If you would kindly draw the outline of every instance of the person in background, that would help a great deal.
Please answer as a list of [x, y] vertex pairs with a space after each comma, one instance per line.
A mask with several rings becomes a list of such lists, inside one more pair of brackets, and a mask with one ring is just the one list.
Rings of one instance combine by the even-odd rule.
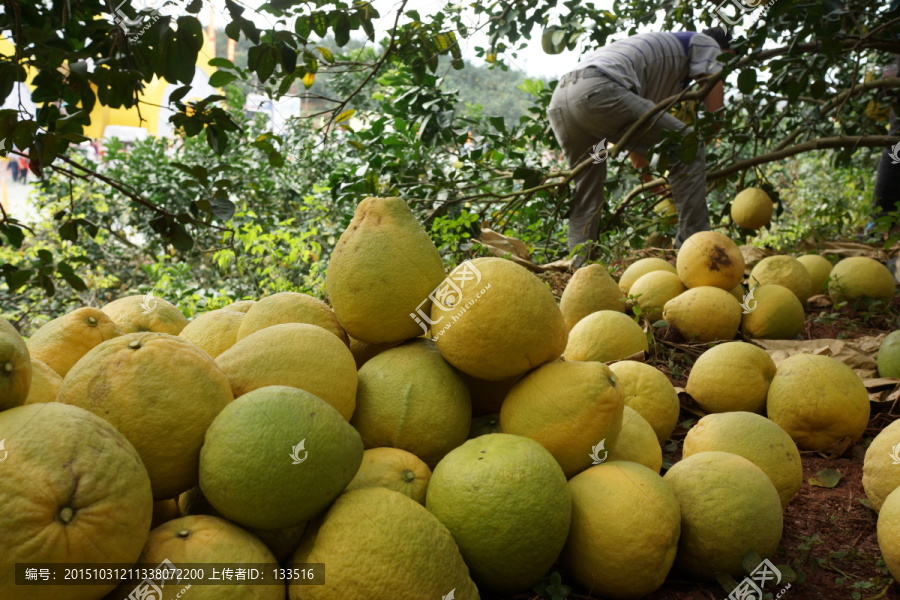
[[[548, 112], [551, 127], [571, 167], [602, 150], [596, 147], [602, 141], [617, 142], [636, 121], [657, 103], [682, 91], [692, 81], [722, 70], [717, 57], [724, 51], [730, 51], [730, 36], [721, 28], [715, 27], [701, 32], [658, 32], [638, 34], [610, 44], [589, 54], [570, 72], [561, 77], [551, 99]], [[595, 160], [575, 177], [575, 187], [569, 211], [568, 244], [570, 251], [581, 250], [575, 258], [575, 267], [595, 255], [607, 167], [605, 160]], [[675, 243], [676, 249], [693, 233], [709, 229], [705, 175], [705, 153], [702, 142], [692, 162], [683, 162], [676, 155], [669, 165], [669, 180], [679, 220], [679, 228]], [[642, 168], [648, 164], [645, 157], [651, 146], [658, 142], [664, 129], [678, 131], [686, 136], [692, 129], [676, 117], [664, 112], [626, 145], [635, 168]], [[724, 82], [718, 81], [702, 102], [708, 110], [714, 112], [724, 107]]]
[[[874, 218], [878, 219], [900, 211], [900, 144], [893, 147], [886, 148], [883, 152], [877, 169], [873, 195], [874, 205]], [[895, 94], [890, 100], [889, 127], [888, 135], [895, 136], [900, 134], [900, 119], [898, 119], [898, 107], [900, 107], [900, 95]], [[900, 54], [893, 65], [885, 69], [883, 77], [896, 77], [900, 71]], [[896, 235], [899, 223], [893, 219], [889, 225], [888, 235]]]

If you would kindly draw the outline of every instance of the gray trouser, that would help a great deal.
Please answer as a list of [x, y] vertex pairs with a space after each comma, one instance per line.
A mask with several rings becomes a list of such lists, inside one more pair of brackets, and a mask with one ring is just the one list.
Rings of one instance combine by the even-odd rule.
[[[574, 166], [589, 157], [594, 145], [605, 138], [607, 142], [617, 142], [635, 121], [656, 104], [626, 89], [592, 68], [566, 74], [560, 79], [549, 106], [549, 122], [570, 166]], [[679, 220], [679, 228], [675, 243], [676, 248], [693, 233], [709, 229], [705, 181], [705, 154], [702, 143], [692, 163], [685, 163], [676, 157], [669, 164], [669, 181]], [[575, 177], [575, 188], [569, 213], [568, 242], [570, 250], [584, 243], [588, 256], [597, 240], [600, 216], [604, 200], [603, 186], [607, 171], [606, 160], [599, 163], [593, 163]], [[692, 129], [669, 113], [662, 113], [656, 121], [627, 144], [627, 149], [645, 156], [652, 145], [658, 142], [662, 130], [675, 130], [687, 135]]]

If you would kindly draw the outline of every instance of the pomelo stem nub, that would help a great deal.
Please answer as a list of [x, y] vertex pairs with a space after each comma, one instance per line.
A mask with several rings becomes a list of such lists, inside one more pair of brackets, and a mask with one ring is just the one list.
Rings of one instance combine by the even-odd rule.
[[181, 539], [187, 539], [191, 534], [190, 530], [186, 529], [181, 529], [175, 536]]
[[74, 517], [74, 512], [72, 508], [68, 507], [65, 507], [60, 510], [59, 515], [60, 520], [65, 524], [70, 523]]
[[87, 318], [87, 325], [92, 327], [97, 325], [97, 320], [95, 317], [92, 316]]
[[13, 371], [14, 367], [13, 363], [11, 361], [7, 361], [9, 362], [4, 363], [3, 368], [6, 373], [10, 373]]
[[409, 483], [415, 481], [415, 473], [411, 470], [406, 469], [401, 473], [401, 477], [405, 483]]
[[134, 349], [138, 349], [142, 346], [141, 345], [140, 341], [136, 340], [132, 340], [128, 345], [129, 348]]

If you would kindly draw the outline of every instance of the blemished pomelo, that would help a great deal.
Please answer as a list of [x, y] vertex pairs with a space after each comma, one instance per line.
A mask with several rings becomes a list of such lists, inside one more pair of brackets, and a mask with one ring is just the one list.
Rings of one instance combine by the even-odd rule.
[[742, 411], [706, 415], [689, 430], [684, 442], [683, 458], [705, 451], [719, 451], [732, 453], [746, 458], [762, 469], [770, 479], [778, 492], [783, 508], [801, 487], [803, 480], [803, 470], [798, 449], [788, 434], [772, 421], [758, 414]]
[[27, 342], [31, 357], [44, 363], [63, 378], [76, 362], [95, 346], [122, 333], [118, 326], [103, 312], [95, 308], [83, 307], [52, 320], [37, 329]]
[[287, 323], [268, 327], [247, 336], [216, 358], [216, 363], [228, 377], [235, 398], [261, 387], [276, 385], [285, 385], [305, 390], [323, 399], [335, 408], [348, 420], [353, 413], [356, 401], [357, 378], [355, 361], [349, 349], [337, 336], [318, 326], [299, 323]]
[[278, 529], [295, 526], [316, 516], [343, 490], [357, 472], [362, 459], [363, 445], [359, 435], [334, 408], [309, 392], [286, 386], [268, 386], [245, 394], [228, 405], [208, 427], [200, 454], [199, 481], [202, 492], [212, 506], [227, 518], [243, 525], [264, 529]]
[[[322, 517], [312, 524], [299, 548], [290, 560], [288, 567], [301, 567], [310, 563], [325, 563], [327, 570], [325, 585], [315, 587], [315, 600], [421, 600], [425, 598], [441, 599], [453, 592], [450, 597], [459, 600], [479, 600], [478, 590], [469, 575], [469, 571], [448, 529], [427, 509], [403, 494], [379, 486], [347, 491], [339, 497]], [[307, 600], [311, 586], [291, 583], [289, 587], [289, 600]]]
[[794, 293], [799, 301], [804, 304], [812, 294], [812, 282], [807, 269], [795, 258], [785, 255], [767, 256], [758, 262], [752, 269], [749, 278], [749, 286], [751, 290], [757, 286], [774, 284], [784, 286]]
[[171, 498], [197, 484], [198, 460], [204, 432], [217, 414], [233, 399], [227, 377], [207, 354], [188, 341], [172, 335], [146, 332], [127, 334], [110, 339], [91, 350], [68, 372], [57, 395], [57, 401], [85, 408], [106, 419], [132, 443], [146, 466], [156, 500]]
[[237, 331], [246, 313], [232, 310], [219, 309], [200, 314], [183, 329], [179, 336], [192, 342], [206, 352], [210, 357], [214, 359], [237, 343]]
[[591, 264], [577, 269], [567, 284], [560, 299], [559, 306], [569, 330], [581, 319], [594, 312], [602, 310], [609, 310], [624, 312], [625, 308], [624, 297], [616, 282], [612, 278], [604, 266], [599, 264]]
[[526, 590], [543, 577], [558, 557], [569, 532], [572, 502], [563, 471], [552, 455], [533, 439], [500, 433], [482, 436], [468, 441], [447, 455], [434, 470], [427, 494], [426, 507], [449, 529], [475, 581], [484, 588], [510, 594]]
[[241, 322], [237, 335], [238, 340], [242, 339], [255, 332], [270, 326], [285, 323], [306, 323], [319, 326], [334, 334], [343, 342], [349, 345], [349, 340], [346, 333], [340, 325], [332, 309], [322, 301], [307, 294], [292, 292], [281, 292], [260, 299], [246, 312], [246, 316]]
[[900, 486], [900, 441], [900, 421], [893, 421], [876, 436], [867, 450], [865, 456], [862, 481], [867, 497], [877, 512], [878, 512], [888, 495]]
[[870, 415], [870, 404], [865, 386], [859, 376], [847, 365], [829, 356], [809, 354], [797, 354], [784, 360], [778, 365], [775, 376], [770, 384], [767, 399], [767, 413], [769, 417], [791, 435], [800, 450], [821, 450], [846, 438], [852, 441], [860, 439], [867, 427]]
[[650, 257], [637, 260], [626, 268], [619, 280], [619, 286], [624, 295], [628, 295], [631, 287], [635, 281], [647, 273], [660, 270], [672, 273], [677, 273], [675, 266], [660, 258]]
[[112, 589], [115, 585], [15, 586], [15, 563], [135, 563], [149, 531], [153, 502], [148, 475], [135, 449], [108, 421], [80, 408], [52, 402], [18, 407], [0, 412], [0, 440], [5, 440], [5, 449], [0, 452], [0, 478], [0, 537], [3, 541], [3, 551], [0, 555], [0, 596], [5, 600], [96, 600]]
[[878, 300], [888, 302], [892, 299], [895, 292], [895, 284], [894, 277], [885, 265], [874, 259], [867, 257], [849, 257], [841, 260], [834, 266], [831, 272], [828, 287], [828, 294], [835, 303], [843, 301], [865, 301]]
[[26, 399], [25, 404], [41, 403], [54, 401], [62, 384], [63, 379], [51, 368], [39, 360], [32, 359], [32, 376], [30, 388]]
[[761, 339], [793, 339], [802, 331], [805, 323], [805, 314], [803, 305], [794, 293], [786, 287], [776, 284], [765, 284], [751, 289], [747, 296], [744, 311], [742, 315], [741, 328], [746, 337]]
[[704, 286], [718, 287], [726, 291], [730, 290], [742, 281], [744, 276], [744, 259], [737, 246], [730, 238], [718, 232], [702, 231], [690, 236], [682, 245], [677, 254], [676, 264], [677, 273], [687, 288], [693, 288]]
[[613, 447], [620, 433], [623, 416], [624, 398], [610, 367], [598, 362], [566, 362], [549, 363], [529, 373], [510, 391], [503, 404], [500, 415], [500, 427], [502, 432], [531, 438], [537, 441], [557, 459], [568, 478], [591, 465], [593, 448], [603, 441], [606, 450]]
[[637, 411], [626, 405], [624, 408], [622, 429], [614, 447], [609, 452], [607, 461], [628, 461], [644, 465], [658, 474], [662, 466], [662, 451], [661, 446], [651, 425]]
[[746, 411], [760, 413], [765, 409], [769, 386], [776, 371], [775, 363], [766, 351], [755, 345], [743, 342], [730, 342], [717, 345], [704, 352], [696, 361], [689, 375], [685, 389], [707, 413], [719, 413], [731, 411]]
[[590, 361], [605, 362], [624, 359], [649, 349], [647, 335], [640, 326], [629, 316], [623, 313], [607, 310], [592, 313], [577, 323], [570, 333], [564, 354], [567, 361]]
[[796, 258], [807, 270], [810, 277], [812, 294], [814, 295], [826, 292], [826, 285], [830, 276], [833, 266], [831, 262], [826, 258], [820, 255], [812, 254], [808, 254]]
[[894, 578], [900, 578], [900, 492], [894, 490], [885, 500], [879, 512], [877, 523], [877, 539], [883, 558], [888, 569]]
[[712, 581], [717, 573], [725, 573], [739, 579], [746, 575], [741, 563], [748, 552], [754, 551], [764, 558], [772, 556], [778, 548], [783, 529], [783, 514], [779, 495], [771, 480], [757, 465], [739, 455], [717, 451], [699, 452], [683, 459], [668, 470], [663, 479], [669, 484], [677, 499], [681, 510], [681, 534], [675, 566], [694, 579]]
[[628, 599], [645, 597], [662, 585], [674, 561], [681, 531], [680, 507], [674, 493], [658, 474], [640, 464], [623, 461], [613, 461], [591, 467], [570, 480], [568, 486], [573, 498], [572, 525], [561, 559], [563, 565], [581, 586], [605, 598]]
[[677, 274], [666, 271], [653, 271], [642, 276], [632, 285], [629, 294], [638, 298], [636, 302], [641, 309], [641, 315], [646, 317], [651, 323], [661, 319], [664, 307], [667, 302], [685, 291], [685, 287]]
[[616, 382], [624, 397], [624, 404], [638, 412], [652, 427], [660, 444], [667, 440], [677, 425], [680, 412], [680, 404], [677, 393], [666, 375], [651, 365], [635, 361], [620, 361], [612, 364], [610, 368], [616, 378]]
[[425, 504], [427, 488], [431, 477], [431, 471], [425, 463], [412, 453], [396, 448], [373, 448], [364, 451], [360, 468], [354, 477], [347, 486], [346, 490], [378, 486], [402, 493], [423, 505]]
[[767, 226], [771, 221], [774, 205], [771, 199], [765, 191], [759, 188], [751, 187], [743, 190], [736, 195], [731, 206], [730, 213], [732, 221], [739, 226], [750, 229], [757, 229]]
[[887, 377], [900, 378], [900, 331], [893, 331], [885, 337], [880, 346], [876, 357], [878, 372], [880, 377]]
[[742, 311], [740, 304], [729, 292], [717, 287], [707, 286], [693, 287], [664, 304], [663, 319], [689, 341], [708, 342], [719, 340], [730, 340], [734, 338], [741, 323]]
[[460, 290], [443, 296], [443, 302], [431, 308], [432, 331], [440, 354], [456, 368], [476, 378], [495, 381], [512, 378], [559, 357], [565, 348], [567, 331], [564, 318], [549, 287], [525, 268], [509, 260], [490, 257], [467, 261], [455, 268], [447, 278]]
[[369, 361], [359, 370], [356, 409], [350, 422], [359, 433], [366, 448], [393, 447], [411, 452], [433, 468], [442, 457], [467, 439], [471, 418], [471, 407], [468, 389], [453, 367], [444, 360], [431, 340], [417, 339], [381, 353]]
[[125, 333], [153, 332], [164, 333], [177, 336], [188, 323], [182, 312], [173, 304], [164, 299], [148, 294], [144, 295], [138, 294], [120, 298], [104, 305], [100, 310], [105, 314]]
[[15, 328], [6, 319], [0, 319], [0, 411], [24, 404], [29, 394], [31, 384], [33, 367], [29, 351], [26, 343]]
[[420, 309], [424, 315], [428, 315], [432, 304], [431, 296], [444, 278], [442, 259], [436, 247], [405, 201], [399, 198], [383, 198], [367, 197], [359, 203], [347, 228], [341, 235], [330, 257], [326, 277], [326, 287], [335, 316], [343, 329], [352, 337], [370, 343], [397, 342], [421, 335], [420, 325], [414, 317]]

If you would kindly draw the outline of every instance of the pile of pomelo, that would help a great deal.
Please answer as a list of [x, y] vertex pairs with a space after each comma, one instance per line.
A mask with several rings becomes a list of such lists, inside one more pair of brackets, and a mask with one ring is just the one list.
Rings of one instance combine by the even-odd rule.
[[[15, 563], [212, 563], [325, 564], [325, 584], [193, 586], [181, 598], [276, 599], [475, 599], [482, 593], [514, 594], [526, 591], [554, 568], [603, 598], [640, 598], [661, 586], [670, 572], [708, 582], [725, 573], [738, 581], [746, 575], [745, 556], [772, 557], [782, 536], [783, 510], [803, 481], [799, 450], [820, 450], [861, 437], [869, 418], [868, 396], [857, 374], [834, 358], [800, 354], [775, 365], [764, 349], [734, 337], [795, 337], [803, 325], [803, 303], [826, 287], [835, 299], [891, 298], [891, 274], [876, 261], [847, 259], [834, 267], [822, 257], [767, 257], [754, 268], [744, 289], [744, 261], [734, 242], [719, 233], [698, 233], [685, 242], [674, 265], [657, 258], [635, 261], [616, 283], [602, 265], [585, 266], [574, 274], [558, 303], [547, 285], [523, 267], [502, 258], [477, 258], [445, 271], [438, 251], [403, 199], [366, 198], [333, 251], [326, 278], [329, 303], [294, 291], [235, 303], [187, 320], [175, 305], [151, 296], [128, 296], [97, 308], [80, 308], [43, 325], [26, 341], [5, 321], [0, 330], [0, 599], [126, 599], [135, 585], [15, 586]], [[641, 361], [651, 337], [639, 323], [663, 319], [689, 341], [724, 341], [704, 352], [691, 372], [686, 390], [708, 414], [689, 430], [681, 459], [661, 477], [662, 450], [679, 421], [680, 399], [666, 374]], [[900, 479], [874, 460], [867, 464], [867, 489], [884, 501], [883, 543], [889, 567], [900, 573], [900, 496], [890, 495]], [[900, 442], [900, 430], [887, 428], [882, 446]]]

